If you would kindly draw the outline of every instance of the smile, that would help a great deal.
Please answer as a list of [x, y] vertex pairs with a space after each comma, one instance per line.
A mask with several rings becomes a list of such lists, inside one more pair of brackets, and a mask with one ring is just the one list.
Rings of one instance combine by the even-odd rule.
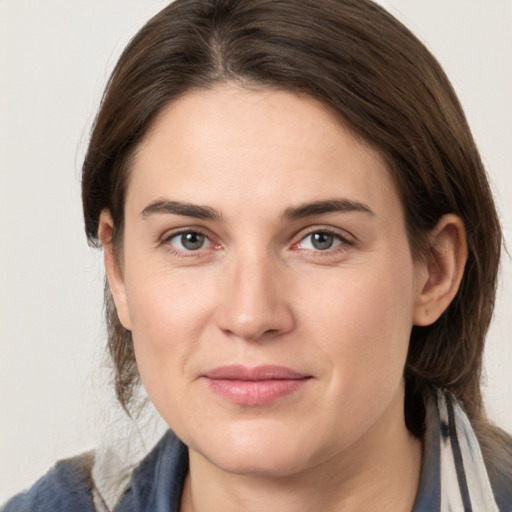
[[309, 381], [311, 377], [287, 368], [278, 366], [262, 366], [251, 368], [236, 365], [216, 368], [207, 372], [203, 376], [206, 380], [211, 391], [234, 404], [252, 406], [268, 404], [297, 391]]

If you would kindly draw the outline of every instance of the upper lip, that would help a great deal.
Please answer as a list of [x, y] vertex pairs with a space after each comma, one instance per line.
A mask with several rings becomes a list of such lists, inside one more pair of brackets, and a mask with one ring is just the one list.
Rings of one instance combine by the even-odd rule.
[[222, 380], [260, 381], [265, 380], [296, 380], [310, 377], [309, 376], [286, 367], [274, 365], [264, 365], [253, 367], [249, 367], [241, 365], [228, 365], [214, 368], [205, 372], [203, 376], [211, 379]]

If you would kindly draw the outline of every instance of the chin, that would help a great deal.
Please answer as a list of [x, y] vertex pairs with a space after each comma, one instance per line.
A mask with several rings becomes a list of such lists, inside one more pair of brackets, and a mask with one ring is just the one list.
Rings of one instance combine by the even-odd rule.
[[265, 477], [284, 477], [300, 472], [308, 466], [308, 457], [304, 448], [307, 443], [302, 442], [300, 434], [290, 435], [291, 430], [281, 425], [274, 425], [272, 421], [270, 425], [250, 425], [228, 428], [218, 435], [209, 436], [204, 444], [200, 442], [195, 446], [189, 445], [191, 449], [220, 469], [229, 473]]
[[207, 459], [217, 467], [225, 472], [240, 475], [259, 477], [265, 477], [280, 478], [290, 476], [301, 472], [306, 469], [307, 465], [298, 452], [291, 454], [278, 451], [254, 450], [242, 453], [233, 450], [229, 453]]

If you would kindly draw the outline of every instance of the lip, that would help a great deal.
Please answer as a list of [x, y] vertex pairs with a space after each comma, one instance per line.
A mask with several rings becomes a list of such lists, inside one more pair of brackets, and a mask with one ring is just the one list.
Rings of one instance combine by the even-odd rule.
[[296, 392], [308, 382], [312, 377], [286, 367], [271, 365], [267, 365], [255, 367], [247, 367], [240, 365], [231, 365], [219, 367], [209, 370], [202, 376], [207, 382], [211, 391], [229, 401], [239, 405], [263, 405], [271, 403], [285, 396]]

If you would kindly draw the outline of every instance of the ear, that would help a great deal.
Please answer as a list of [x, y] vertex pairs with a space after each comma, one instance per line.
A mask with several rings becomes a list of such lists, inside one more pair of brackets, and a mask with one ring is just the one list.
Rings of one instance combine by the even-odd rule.
[[465, 228], [462, 220], [457, 215], [447, 214], [441, 218], [431, 234], [431, 246], [430, 253], [424, 261], [418, 264], [421, 268], [418, 286], [418, 293], [415, 304], [413, 321], [414, 325], [423, 326], [429, 325], [435, 322], [447, 308], [457, 293], [462, 278], [467, 257], [467, 250]]
[[114, 301], [118, 317], [121, 323], [125, 329], [131, 330], [131, 325], [126, 290], [123, 273], [115, 253], [113, 236], [114, 230], [114, 225], [112, 217], [108, 209], [103, 209], [99, 218], [98, 235], [103, 247], [105, 268], [109, 285]]

